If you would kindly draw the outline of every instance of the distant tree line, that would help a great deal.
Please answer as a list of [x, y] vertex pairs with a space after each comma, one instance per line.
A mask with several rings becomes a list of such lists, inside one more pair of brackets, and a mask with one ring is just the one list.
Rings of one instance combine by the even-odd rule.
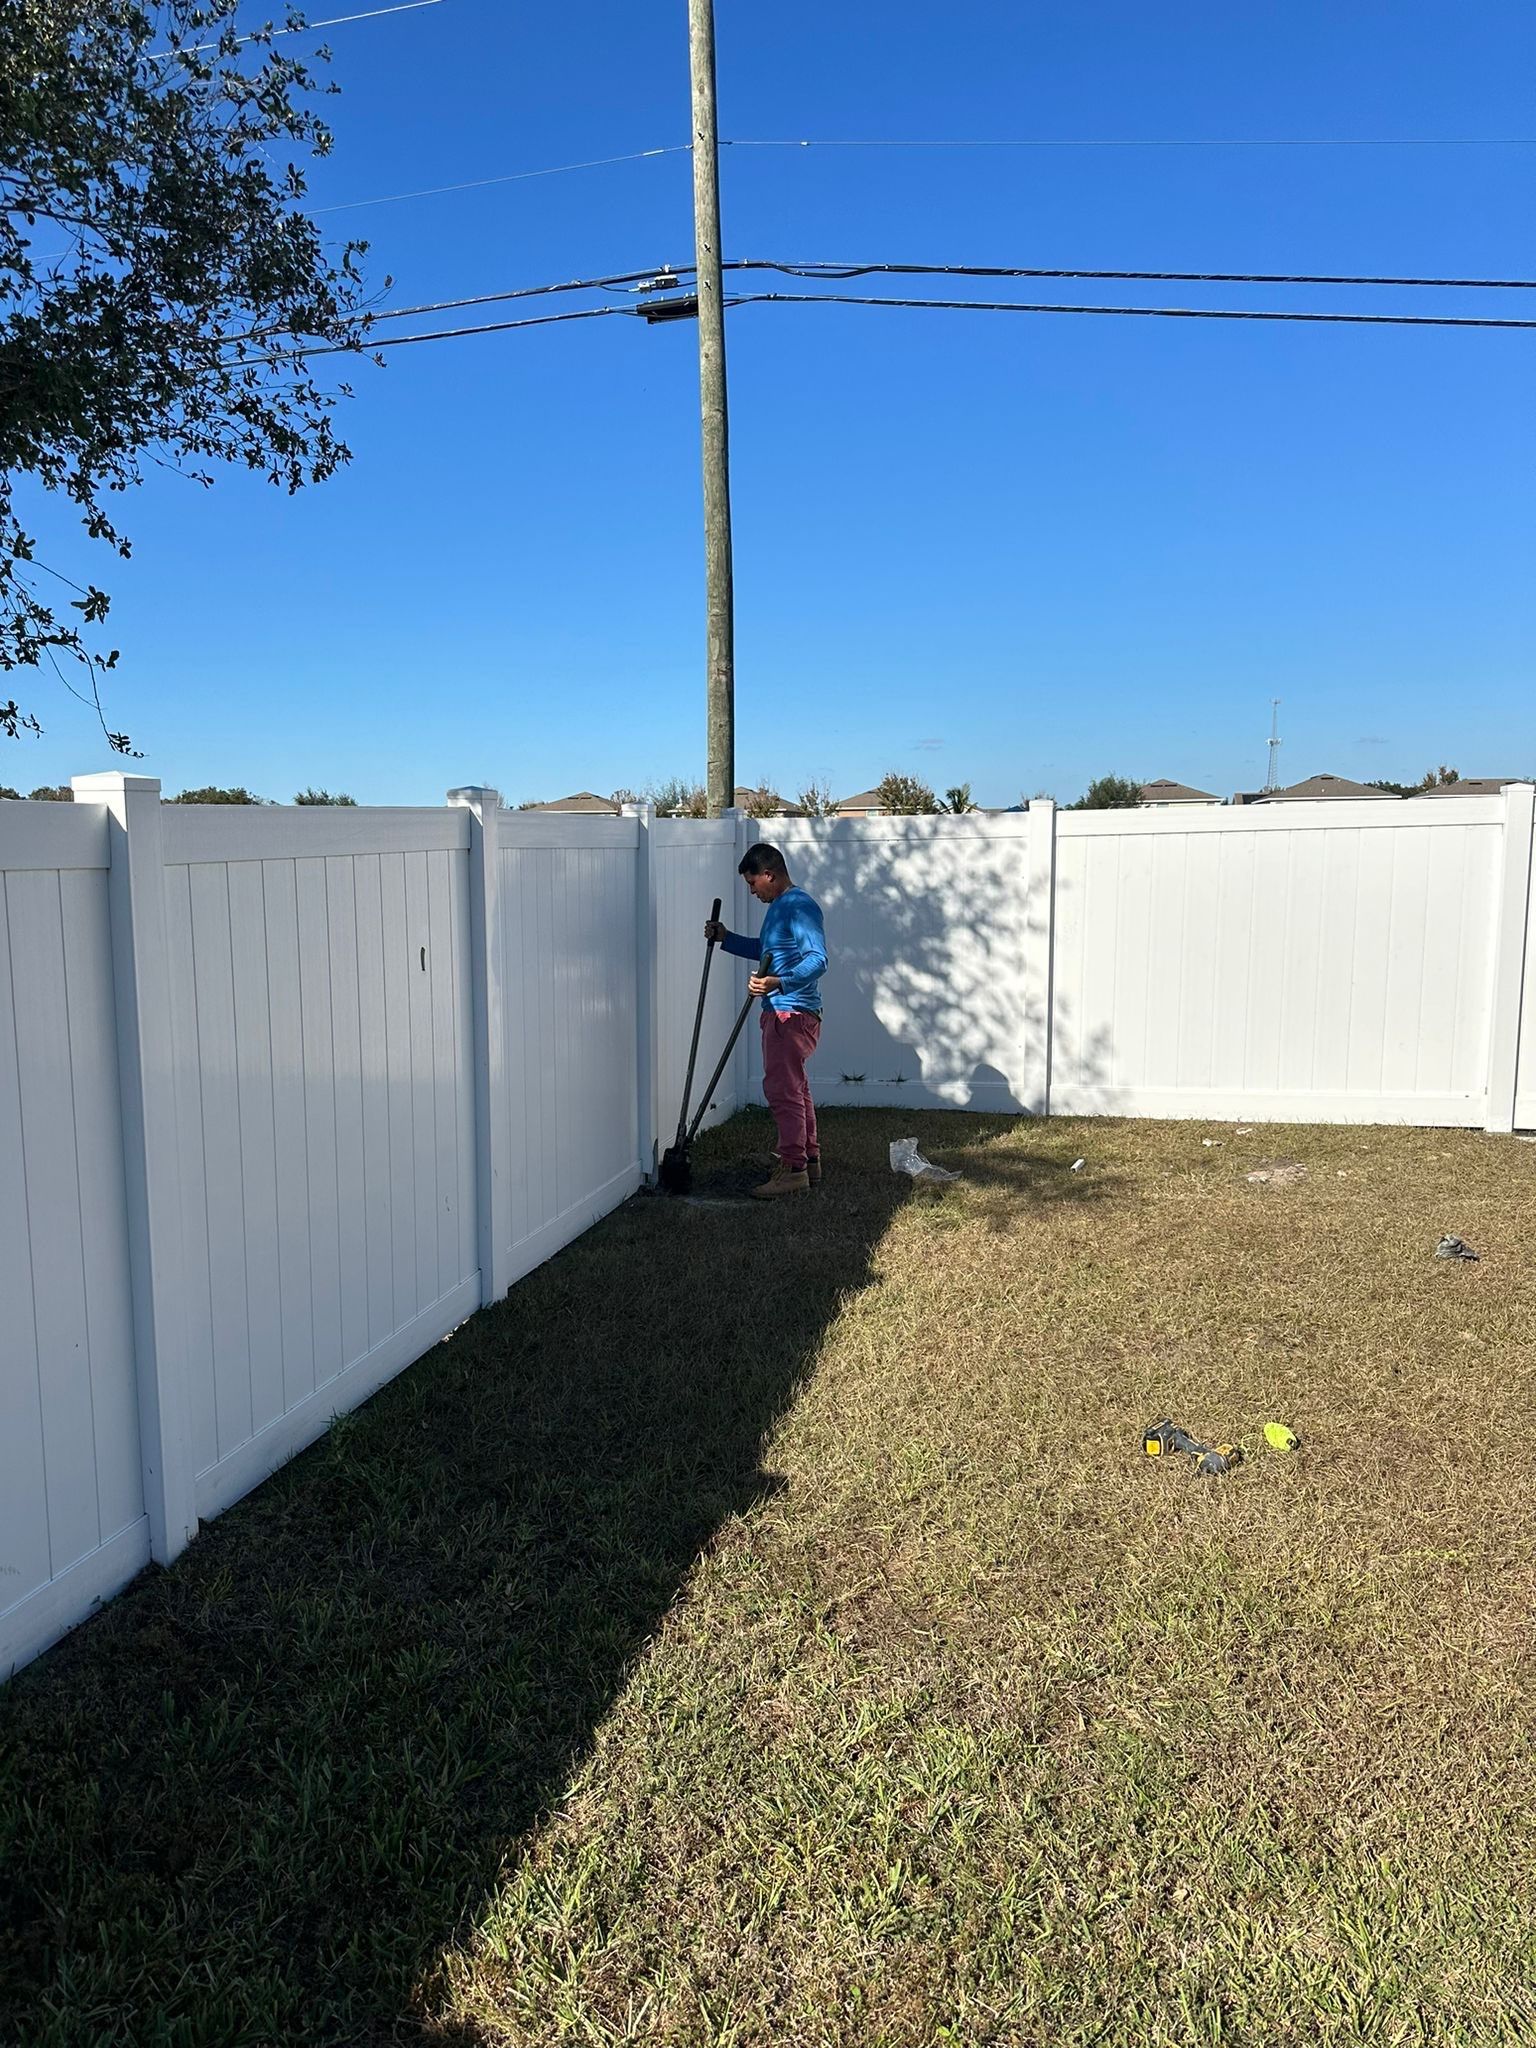
[[[940, 798], [930, 786], [918, 779], [891, 772], [877, 786], [876, 797], [884, 809], [893, 813], [927, 815], [964, 812], [976, 809], [969, 784], [952, 787]], [[788, 803], [807, 817], [824, 817], [836, 813], [837, 800], [830, 785], [811, 779], [789, 801], [773, 789], [767, 778], [760, 778], [756, 784], [739, 788], [740, 807], [755, 819], [779, 815]], [[637, 790], [623, 789], [615, 792], [611, 801], [618, 803], [649, 801], [661, 817], [702, 818], [708, 814], [705, 785], [678, 777]]]
[[[969, 782], [951, 786], [940, 795], [922, 779], [891, 770], [874, 788], [874, 800], [893, 815], [960, 815], [977, 809]], [[650, 801], [659, 817], [702, 818], [708, 814], [704, 784], [676, 776], [635, 789], [620, 788], [609, 799], [616, 804]], [[1108, 774], [1092, 779], [1083, 795], [1064, 808], [1079, 810], [1137, 807], [1141, 801], [1141, 781], [1121, 775]], [[180, 804], [263, 805], [274, 802], [242, 786], [209, 785], [185, 790], [165, 801]], [[1461, 781], [1457, 767], [1440, 764], [1412, 784], [1377, 778], [1366, 786], [1406, 797]], [[830, 785], [811, 779], [791, 800], [800, 813], [815, 819], [835, 814], [836, 800]], [[743, 806], [751, 817], [766, 818], [780, 813], [784, 800], [763, 777], [755, 785], [742, 789]], [[295, 806], [357, 806], [351, 794], [307, 786], [291, 799]], [[25, 795], [31, 801], [73, 801], [69, 785], [36, 787]], [[0, 800], [23, 800], [20, 790], [0, 785]], [[1014, 809], [1025, 809], [1031, 799], [1022, 795]], [[530, 800], [517, 806], [524, 810], [538, 807]], [[1051, 795], [1044, 790], [1033, 792], [1037, 800]]]
[[[263, 805], [273, 801], [256, 795], [243, 786], [221, 787], [211, 785], [187, 790], [163, 801], [179, 804]], [[356, 798], [346, 793], [333, 794], [321, 789], [308, 788], [295, 794], [292, 802], [297, 805], [323, 805], [356, 807]], [[37, 787], [29, 792], [26, 801], [73, 802], [73, 789], [67, 785]], [[20, 791], [0, 785], [0, 800], [22, 800]]]
[[904, 815], [959, 815], [976, 809], [969, 783], [950, 787], [941, 798], [925, 781], [893, 771], [886, 774], [876, 786], [874, 794], [881, 807], [889, 813]]
[[1416, 784], [1408, 784], [1382, 779], [1372, 781], [1365, 786], [1378, 789], [1404, 797], [1413, 796], [1434, 788], [1452, 786], [1461, 780], [1458, 769], [1443, 765], [1427, 770]]
[[[708, 813], [706, 786], [702, 782], [675, 776], [637, 788], [625, 786], [614, 790], [606, 800], [616, 805], [650, 802], [658, 817], [703, 819]], [[837, 802], [830, 786], [812, 779], [790, 800], [774, 790], [767, 778], [760, 778], [753, 787], [741, 786], [742, 808], [755, 819], [779, 815], [788, 803], [805, 815], [816, 818], [833, 814]], [[527, 799], [516, 806], [524, 811], [543, 807], [544, 799]]]
[[1094, 810], [1120, 808], [1134, 808], [1140, 806], [1142, 785], [1140, 780], [1115, 774], [1107, 774], [1091, 780], [1083, 796], [1065, 808], [1076, 810]]

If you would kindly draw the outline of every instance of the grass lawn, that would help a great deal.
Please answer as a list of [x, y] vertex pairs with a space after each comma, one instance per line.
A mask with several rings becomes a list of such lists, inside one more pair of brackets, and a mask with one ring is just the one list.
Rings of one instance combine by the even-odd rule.
[[[1505, 2044], [1536, 2038], [1536, 1262], [1536, 1146], [1467, 1133], [1026, 1120], [832, 1112], [821, 1192], [767, 1209], [635, 1200], [485, 1313], [0, 1694], [0, 2041], [18, 2048], [213, 2048], [290, 2043], [591, 2043], [1149, 2048], [1207, 2042]], [[1161, 1416], [1260, 1448], [1225, 1481], [1141, 1455], [1142, 1425]], [[912, 1131], [965, 1178], [939, 1193], [912, 1189], [887, 1171], [887, 1142]], [[766, 1144], [766, 1119], [746, 1116], [700, 1144], [698, 1163], [725, 1168]], [[1247, 1183], [1262, 1158], [1303, 1162], [1299, 1185]], [[1443, 1231], [1478, 1247], [1478, 1265], [1433, 1261]], [[1303, 1439], [1289, 1459], [1261, 1449], [1269, 1418]]]

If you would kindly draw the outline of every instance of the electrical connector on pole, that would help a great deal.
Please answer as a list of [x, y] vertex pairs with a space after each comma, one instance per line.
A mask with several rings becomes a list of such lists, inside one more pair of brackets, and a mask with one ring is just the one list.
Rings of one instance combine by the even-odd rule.
[[670, 321], [698, 317], [699, 301], [696, 292], [675, 297], [642, 302], [635, 310], [648, 324], [658, 324]]

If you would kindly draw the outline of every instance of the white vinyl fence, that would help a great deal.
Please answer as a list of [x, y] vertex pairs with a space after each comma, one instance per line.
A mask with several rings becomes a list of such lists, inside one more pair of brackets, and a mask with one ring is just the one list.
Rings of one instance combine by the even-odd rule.
[[812, 1078], [817, 1101], [1053, 1113], [1466, 1125], [1503, 1131], [1536, 1119], [1536, 908], [1531, 886], [1533, 789], [1515, 784], [1500, 796], [1069, 813], [1039, 802], [1024, 814], [776, 823], [793, 875], [823, 903], [834, 962]]
[[[1370, 1121], [1511, 1128], [1536, 1123], [1536, 930], [1530, 785], [1494, 797], [1163, 812], [1057, 813], [852, 821], [663, 821], [639, 805], [620, 818], [506, 812], [491, 790], [452, 791], [446, 810], [165, 807], [151, 778], [77, 777], [75, 804], [0, 803], [0, 1681], [155, 1559], [171, 1561], [198, 1527], [642, 1183], [676, 1129], [712, 898], [735, 930], [755, 933], [761, 914], [735, 872], [747, 844], [771, 836], [825, 910], [832, 961], [813, 1083], [820, 1101], [1007, 1111]], [[746, 964], [715, 956], [695, 1078], [699, 1096], [743, 999]], [[709, 1123], [760, 1095], [758, 1033], [751, 1024], [710, 1099]]]
[[177, 1357], [186, 1392], [196, 1515], [211, 1516], [241, 1496], [344, 1407], [351, 1407], [480, 1305], [474, 1198], [474, 1117], [468, 932], [468, 821], [464, 812], [326, 811], [314, 826], [277, 810], [157, 806], [162, 835], [174, 1138], [165, 1184], [181, 1215]]
[[[0, 803], [0, 1682], [154, 1558], [171, 1561], [195, 1531], [476, 1310], [634, 1191], [654, 1158], [657, 1028], [658, 961], [701, 960], [707, 899], [735, 888], [736, 824], [657, 832], [661, 919], [652, 895], [649, 816], [588, 819], [504, 812], [493, 792], [463, 790], [441, 811], [164, 806], [151, 778], [77, 777], [74, 804]], [[707, 1029], [719, 1035], [736, 977], [720, 976]]]

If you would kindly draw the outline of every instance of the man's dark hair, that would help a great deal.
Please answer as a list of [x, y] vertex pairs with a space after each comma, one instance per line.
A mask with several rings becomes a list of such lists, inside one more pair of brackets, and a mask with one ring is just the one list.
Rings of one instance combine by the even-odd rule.
[[738, 866], [738, 873], [745, 877], [767, 874], [778, 875], [788, 875], [787, 864], [782, 853], [776, 846], [766, 843], [757, 843], [748, 849]]

